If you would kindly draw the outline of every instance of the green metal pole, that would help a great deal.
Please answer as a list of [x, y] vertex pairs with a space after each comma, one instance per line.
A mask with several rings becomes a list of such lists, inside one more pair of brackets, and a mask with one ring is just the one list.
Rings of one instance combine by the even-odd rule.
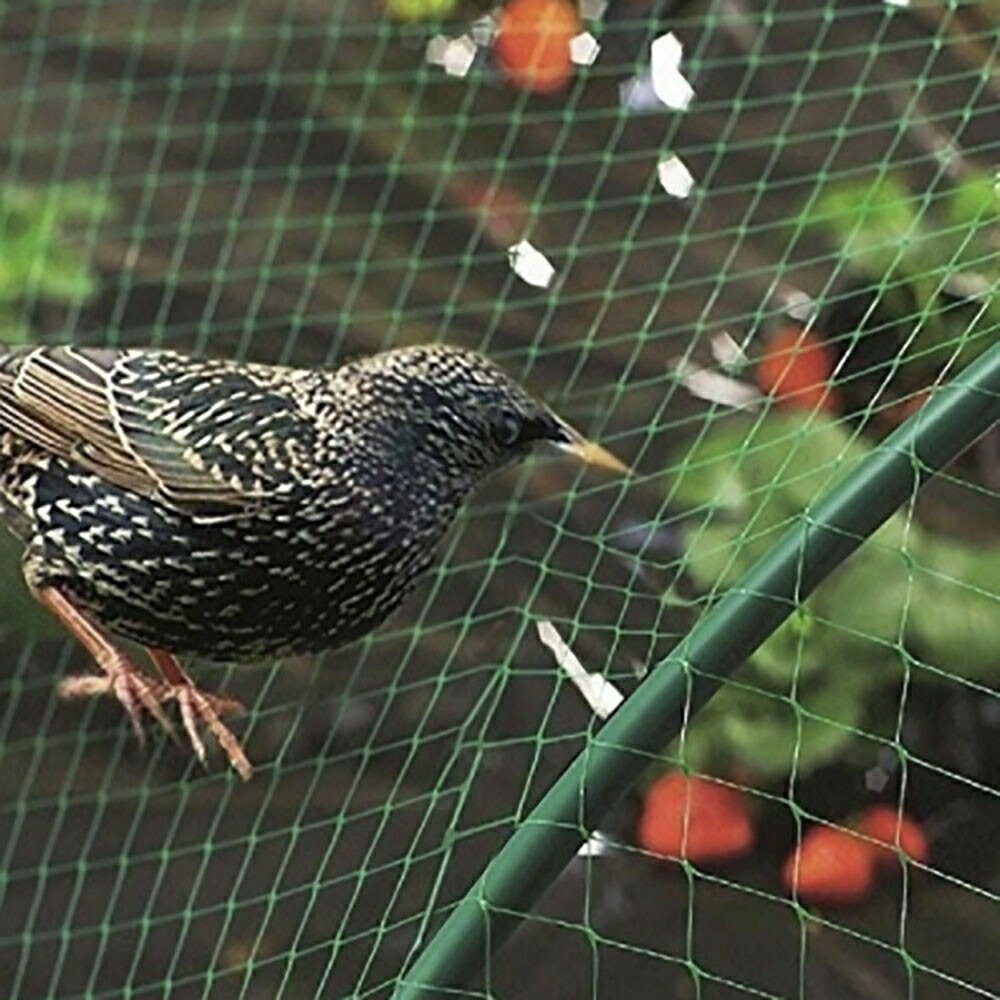
[[661, 662], [613, 715], [518, 828], [453, 911], [410, 970], [398, 979], [394, 1000], [420, 1000], [447, 995], [467, 995], [463, 988], [563, 869], [598, 822], [633, 784], [643, 769], [681, 730], [684, 720], [716, 692], [726, 676], [752, 653], [820, 582], [913, 495], [917, 488], [1000, 419], [1000, 342], [961, 373], [865, 459], [848, 478], [811, 509], [694, 627], [668, 658]]

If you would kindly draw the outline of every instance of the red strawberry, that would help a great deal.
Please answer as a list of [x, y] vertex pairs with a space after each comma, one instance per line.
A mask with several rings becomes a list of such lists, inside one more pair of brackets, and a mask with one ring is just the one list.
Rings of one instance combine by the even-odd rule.
[[879, 804], [867, 808], [858, 819], [857, 828], [861, 833], [887, 846], [875, 848], [877, 862], [883, 866], [891, 867], [898, 864], [897, 844], [904, 855], [916, 862], [925, 863], [929, 860], [930, 852], [927, 839], [921, 827], [916, 821], [889, 805]]
[[528, 206], [514, 189], [499, 182], [490, 182], [471, 176], [455, 176], [450, 184], [451, 193], [462, 207], [471, 215], [481, 220], [485, 232], [494, 244], [505, 249], [521, 240], [529, 229], [530, 215]]
[[538, 92], [553, 92], [564, 86], [572, 74], [573, 69], [570, 52], [570, 40], [583, 29], [575, 5], [565, 0], [511, 0], [500, 12], [495, 47], [497, 59], [509, 80], [521, 88]]
[[746, 854], [753, 847], [755, 836], [744, 793], [716, 782], [675, 771], [664, 775], [651, 786], [646, 795], [637, 830], [637, 839], [640, 846], [654, 854], [674, 859], [685, 859], [695, 863], [705, 863], [729, 860]]
[[833, 353], [820, 336], [796, 326], [789, 326], [769, 339], [765, 353], [758, 363], [755, 372], [757, 383], [762, 392], [773, 396], [784, 405], [792, 408], [810, 410], [820, 409], [832, 413], [839, 411], [839, 395], [829, 382], [834, 366]]
[[825, 827], [814, 827], [805, 834], [800, 844], [786, 860], [782, 870], [782, 880], [787, 889], [796, 893], [801, 900], [809, 903], [848, 904], [860, 902], [867, 896], [874, 882], [877, 854], [882, 849], [863, 840], [850, 831]]

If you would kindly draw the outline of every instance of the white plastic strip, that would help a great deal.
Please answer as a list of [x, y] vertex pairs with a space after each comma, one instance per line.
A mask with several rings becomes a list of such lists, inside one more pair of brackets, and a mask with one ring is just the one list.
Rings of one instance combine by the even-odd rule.
[[542, 619], [536, 623], [539, 638], [552, 652], [558, 664], [577, 688], [594, 713], [604, 720], [617, 709], [625, 698], [611, 681], [601, 675], [587, 672], [573, 652], [563, 640], [551, 622]]
[[700, 366], [694, 362], [681, 358], [674, 363], [674, 368], [686, 388], [695, 396], [710, 402], [738, 409], [752, 408], [761, 402], [762, 396], [754, 386]]
[[508, 249], [508, 259], [515, 273], [527, 283], [536, 287], [547, 288], [551, 283], [555, 274], [555, 268], [541, 251], [537, 250], [529, 241], [523, 240]]
[[601, 47], [597, 40], [590, 32], [585, 31], [571, 38], [569, 46], [570, 56], [573, 63], [583, 66], [589, 66], [594, 63], [600, 51]]
[[689, 106], [694, 95], [693, 87], [680, 72], [680, 67], [683, 51], [681, 42], [672, 32], [655, 39], [651, 47], [651, 79], [653, 89], [658, 99], [666, 106], [676, 110], [684, 110]]
[[694, 179], [690, 172], [678, 156], [674, 155], [658, 164], [658, 176], [660, 184], [667, 193], [679, 199], [686, 199], [694, 186]]

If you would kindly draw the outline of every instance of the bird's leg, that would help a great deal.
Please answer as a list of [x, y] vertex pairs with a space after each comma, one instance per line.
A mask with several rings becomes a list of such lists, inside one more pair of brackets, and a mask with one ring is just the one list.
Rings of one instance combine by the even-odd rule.
[[239, 701], [225, 696], [201, 691], [188, 676], [175, 656], [167, 651], [147, 647], [147, 653], [165, 681], [167, 692], [166, 697], [178, 701], [185, 730], [196, 755], [204, 764], [206, 757], [205, 747], [196, 726], [200, 720], [213, 735], [233, 767], [245, 782], [252, 776], [253, 769], [238, 740], [220, 719], [220, 714], [244, 712], [244, 707]]
[[245, 781], [252, 775], [252, 768], [238, 741], [218, 717], [220, 713], [242, 711], [242, 705], [233, 699], [201, 692], [193, 683], [173, 655], [161, 650], [146, 650], [164, 680], [151, 679], [121, 651], [56, 588], [51, 587], [31, 588], [37, 600], [52, 612], [89, 652], [103, 672], [103, 676], [83, 675], [65, 678], [59, 685], [59, 694], [65, 698], [78, 698], [111, 692], [125, 708], [140, 744], [146, 742], [140, 714], [145, 708], [171, 736], [176, 737], [174, 726], [161, 706], [166, 700], [177, 700], [186, 732], [199, 759], [205, 761], [205, 747], [197, 731], [197, 720], [202, 721], [214, 735], [234, 768]]
[[164, 684], [147, 676], [123, 653], [56, 588], [50, 587], [33, 588], [33, 594], [40, 603], [52, 612], [91, 655], [105, 676], [84, 675], [65, 678], [59, 685], [59, 694], [65, 698], [78, 698], [111, 692], [126, 710], [140, 744], [144, 746], [145, 736], [141, 721], [141, 713], [144, 708], [169, 734], [174, 735], [173, 725], [160, 704], [168, 692]]

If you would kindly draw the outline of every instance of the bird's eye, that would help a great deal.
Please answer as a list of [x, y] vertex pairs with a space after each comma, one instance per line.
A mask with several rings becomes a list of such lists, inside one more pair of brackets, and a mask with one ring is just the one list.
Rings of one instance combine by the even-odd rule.
[[520, 418], [511, 411], [503, 410], [498, 412], [494, 419], [493, 426], [494, 434], [497, 441], [502, 447], [512, 447], [518, 442], [522, 433], [522, 423]]

